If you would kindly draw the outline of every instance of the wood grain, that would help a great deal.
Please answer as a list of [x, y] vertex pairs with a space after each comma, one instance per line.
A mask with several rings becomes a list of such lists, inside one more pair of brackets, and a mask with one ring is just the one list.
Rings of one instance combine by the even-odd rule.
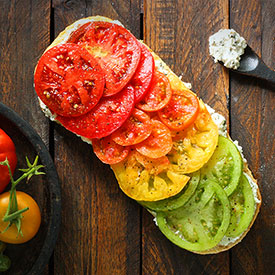
[[[42, 113], [38, 105], [38, 101], [33, 88], [33, 74], [36, 63], [38, 59], [50, 41], [50, 1], [46, 0], [42, 1], [0, 1], [0, 88], [0, 101], [13, 109], [21, 116], [32, 125], [41, 137], [47, 146], [49, 146], [49, 124], [48, 120]], [[47, 183], [38, 178], [34, 185], [26, 185], [22, 184], [18, 188], [34, 196], [40, 207], [42, 214], [42, 224], [38, 235], [29, 243], [15, 247], [11, 246], [7, 248], [11, 250], [11, 259], [13, 259], [13, 265], [8, 274], [25, 274], [32, 265], [39, 252], [44, 236], [46, 233], [48, 220], [47, 205], [48, 202], [43, 185]], [[18, 158], [18, 168], [25, 167], [25, 156], [28, 155], [32, 161], [35, 152], [21, 132], [14, 132], [16, 128], [11, 129], [15, 140]], [[45, 274], [49, 273], [48, 267], [45, 267]], [[2, 128], [8, 127], [12, 127], [12, 125], [3, 125]], [[27, 256], [22, 258], [22, 254]]]
[[[232, 74], [231, 81], [231, 129], [233, 138], [238, 139], [243, 146], [245, 155], [251, 168], [259, 182], [261, 193], [262, 191], [263, 202], [260, 213], [253, 227], [242, 243], [232, 250], [232, 274], [274, 274], [275, 266], [274, 259], [275, 251], [274, 224], [275, 218], [274, 185], [275, 179], [274, 174], [275, 162], [274, 158], [275, 146], [274, 136], [275, 132], [275, 98], [274, 89], [266, 83], [261, 82], [255, 79]], [[274, 37], [275, 29], [275, 20], [274, 1], [254, 1], [234, 1], [230, 1], [232, 7], [230, 16], [231, 20], [231, 26], [245, 38], [250, 46], [263, 58], [264, 62], [273, 69], [275, 68], [275, 57], [274, 53], [275, 45]]]
[[[62, 183], [63, 207], [61, 233], [55, 252], [54, 264], [56, 274], [138, 274], [140, 269], [140, 207], [133, 201], [127, 198], [120, 190], [112, 172], [108, 166], [101, 163], [93, 154], [91, 146], [82, 142], [79, 138], [60, 127], [55, 125], [55, 156], [56, 164]], [[136, 35], [139, 36], [139, 1], [57, 1], [53, 3], [55, 36], [69, 24], [82, 17], [96, 15], [101, 15], [119, 20]]]
[[[208, 55], [208, 37], [222, 27], [228, 27], [229, 18], [228, 15], [228, 3], [224, 1], [160, 1], [147, 0], [144, 7], [145, 21], [145, 41], [178, 75], [182, 75], [183, 81], [191, 82], [193, 86], [193, 90], [207, 103], [223, 114], [228, 117], [227, 100], [229, 92], [229, 82], [228, 73], [220, 66], [216, 66]], [[152, 216], [144, 211], [143, 222], [143, 243], [142, 266], [143, 274], [229, 274], [229, 252], [222, 253], [217, 255], [200, 256], [181, 249], [177, 247], [167, 240], [159, 231], [152, 221]], [[201, 16], [203, 13], [208, 16]]]

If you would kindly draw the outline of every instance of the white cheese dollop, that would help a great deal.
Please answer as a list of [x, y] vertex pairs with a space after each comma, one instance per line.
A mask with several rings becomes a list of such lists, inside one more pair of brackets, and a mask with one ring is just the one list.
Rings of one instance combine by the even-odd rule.
[[222, 115], [218, 113], [211, 107], [207, 104], [205, 102], [205, 105], [208, 111], [211, 116], [211, 117], [214, 122], [218, 127], [219, 133], [219, 135], [226, 137], [227, 137], [227, 128], [226, 119]]
[[240, 66], [240, 61], [242, 53], [243, 54], [247, 44], [244, 38], [239, 35], [235, 30], [231, 29], [222, 29], [213, 35], [209, 37], [209, 49], [210, 55], [214, 57], [214, 62], [222, 61], [225, 67], [229, 68], [236, 69]]

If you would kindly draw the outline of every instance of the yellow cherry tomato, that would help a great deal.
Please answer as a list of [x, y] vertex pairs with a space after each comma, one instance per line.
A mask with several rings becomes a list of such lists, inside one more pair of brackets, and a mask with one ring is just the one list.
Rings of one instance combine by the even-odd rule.
[[22, 213], [21, 225], [21, 229], [23, 236], [19, 234], [16, 225], [14, 224], [5, 232], [3, 233], [9, 223], [2, 220], [6, 212], [9, 202], [9, 192], [6, 192], [0, 195], [0, 240], [6, 243], [17, 244], [24, 243], [28, 241], [34, 237], [38, 231], [41, 223], [41, 215], [40, 210], [36, 202], [32, 197], [27, 194], [23, 192], [17, 191], [16, 193], [18, 206], [18, 210], [28, 207], [30, 209]]

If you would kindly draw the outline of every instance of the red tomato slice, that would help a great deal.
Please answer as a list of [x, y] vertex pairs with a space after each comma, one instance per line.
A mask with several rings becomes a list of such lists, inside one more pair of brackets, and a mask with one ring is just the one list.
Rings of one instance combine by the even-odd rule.
[[103, 163], [110, 164], [114, 164], [118, 163], [126, 158], [129, 152], [129, 147], [125, 147], [118, 144], [113, 141], [110, 136], [100, 139], [93, 139], [92, 142], [94, 152], [97, 156]]
[[140, 60], [139, 65], [135, 73], [130, 82], [133, 87], [134, 87], [135, 91], [135, 99], [136, 103], [140, 102], [144, 97], [150, 86], [153, 76], [154, 69], [155, 65], [154, 63], [154, 59], [151, 53], [147, 47], [144, 44], [140, 43], [139, 44], [141, 48], [141, 56]]
[[153, 77], [151, 85], [149, 90], [144, 98], [137, 106], [139, 108], [143, 110], [144, 111], [152, 112], [157, 111], [165, 107], [169, 102], [171, 98], [172, 94], [172, 92], [169, 80], [164, 74], [158, 71], [155, 71]]
[[116, 143], [121, 145], [124, 146], [128, 146], [136, 144], [141, 142], [151, 135], [152, 128], [150, 118], [147, 114], [142, 111], [135, 108], [134, 109], [132, 113], [132, 114], [128, 119], [117, 131], [112, 134], [112, 138]]
[[101, 138], [109, 135], [119, 128], [127, 119], [130, 116], [134, 106], [134, 90], [132, 86], [128, 85], [122, 92], [115, 96], [106, 98], [102, 98], [100, 101], [92, 111], [82, 116], [78, 117], [67, 117], [57, 116], [56, 118], [65, 128], [74, 133], [90, 139], [97, 138]]
[[143, 155], [144, 155], [150, 158], [159, 158], [166, 155], [172, 148], [172, 139], [170, 130], [163, 124], [160, 121], [156, 120], [151, 120], [152, 126], [152, 130], [151, 134], [147, 139], [140, 143], [136, 145], [135, 146], [136, 150]]
[[197, 98], [193, 93], [188, 90], [173, 90], [172, 98], [168, 104], [162, 109], [158, 113], [159, 117], [163, 123], [171, 129], [176, 131], [180, 131], [186, 128], [193, 123], [197, 116], [199, 111], [199, 102]]
[[113, 23], [97, 21], [98, 22], [92, 22], [88, 25], [86, 24], [81, 27], [76, 33], [72, 33], [68, 41], [69, 42], [73, 42], [83, 46], [97, 59], [105, 74], [106, 82], [104, 92], [104, 96], [110, 96], [115, 94], [122, 90], [130, 80], [134, 74], [138, 66], [140, 58], [141, 52], [137, 39], [128, 31], [123, 27]]
[[41, 100], [54, 112], [63, 116], [80, 116], [90, 111], [98, 102], [102, 96], [105, 82], [103, 72], [97, 62], [86, 50], [75, 44], [60, 44], [48, 50], [41, 58], [38, 63], [35, 73], [34, 80], [36, 92]]

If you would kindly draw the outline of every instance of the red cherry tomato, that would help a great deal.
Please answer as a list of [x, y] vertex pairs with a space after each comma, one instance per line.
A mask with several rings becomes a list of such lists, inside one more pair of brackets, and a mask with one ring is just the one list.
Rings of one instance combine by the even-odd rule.
[[140, 58], [141, 51], [136, 38], [131, 33], [121, 26], [111, 23], [98, 21], [96, 22], [92, 22], [84, 25], [74, 33], [72, 33], [68, 41], [81, 45], [87, 49], [97, 60], [105, 73], [106, 82], [104, 92], [104, 96], [110, 96], [115, 94], [122, 90], [130, 80], [134, 74], [138, 66]]
[[119, 128], [127, 119], [130, 116], [134, 106], [134, 90], [132, 86], [128, 85], [125, 89], [118, 94], [112, 97], [102, 98], [98, 104], [88, 113], [82, 116], [78, 117], [69, 117], [57, 116], [56, 118], [65, 128], [74, 133], [90, 139], [97, 138], [101, 138], [109, 135]]
[[162, 109], [158, 113], [159, 117], [163, 123], [171, 129], [176, 131], [180, 131], [186, 128], [194, 122], [198, 114], [199, 110], [199, 102], [197, 98], [193, 93], [188, 90], [174, 90], [170, 102]]
[[114, 164], [118, 163], [126, 158], [129, 152], [129, 147], [125, 147], [118, 144], [113, 141], [110, 136], [100, 139], [93, 139], [92, 141], [94, 152], [97, 156], [103, 163], [110, 164]]
[[153, 129], [150, 136], [145, 140], [139, 144], [135, 145], [136, 150], [143, 155], [148, 157], [151, 158], [159, 158], [165, 156], [172, 148], [173, 142], [172, 144], [172, 139], [170, 130], [163, 124], [160, 121], [156, 120], [151, 120], [152, 125]]
[[143, 100], [142, 99], [138, 105], [136, 106], [144, 111], [152, 112], [157, 111], [165, 107], [169, 102], [171, 98], [172, 94], [172, 92], [169, 80], [164, 74], [158, 71], [155, 71], [153, 77], [152, 82], [150, 88], [147, 93]]
[[[5, 161], [6, 157], [8, 159], [11, 169], [12, 173], [14, 172], [17, 162], [17, 158], [14, 144], [10, 137], [1, 129], [0, 130], [0, 162]], [[7, 166], [0, 165], [0, 193], [3, 191], [10, 181], [10, 178], [9, 171]]]
[[53, 111], [62, 116], [80, 116], [90, 111], [98, 102], [102, 96], [105, 82], [102, 70], [95, 59], [84, 49], [78, 45], [66, 43], [58, 45], [48, 50], [41, 58], [38, 63], [35, 73], [34, 80], [36, 92], [41, 100]]
[[132, 114], [127, 120], [117, 131], [112, 134], [112, 138], [116, 143], [121, 145], [124, 146], [128, 146], [136, 144], [141, 142], [151, 135], [152, 127], [150, 122], [150, 118], [147, 114], [142, 111], [135, 108], [134, 109], [132, 113]]
[[139, 65], [135, 73], [130, 82], [133, 87], [134, 87], [135, 91], [135, 99], [136, 103], [140, 102], [144, 97], [150, 86], [153, 76], [154, 69], [155, 65], [154, 63], [154, 59], [151, 53], [147, 47], [144, 44], [140, 43], [139, 44], [141, 48], [141, 56], [140, 60]]

